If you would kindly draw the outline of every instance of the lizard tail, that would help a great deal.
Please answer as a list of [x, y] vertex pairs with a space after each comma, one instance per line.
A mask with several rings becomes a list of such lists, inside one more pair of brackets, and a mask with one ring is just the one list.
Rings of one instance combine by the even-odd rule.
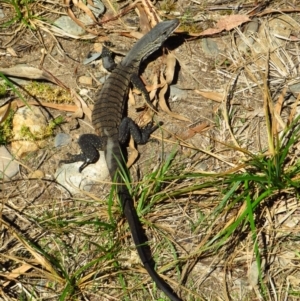
[[122, 152], [118, 140], [110, 137], [107, 142], [106, 156], [106, 160], [111, 177], [115, 183], [118, 183], [117, 188], [117, 192], [122, 205], [122, 208], [129, 225], [133, 240], [137, 249], [140, 258], [146, 270], [158, 287], [160, 289], [169, 297], [171, 301], [182, 301], [173, 290], [157, 273], [154, 268], [154, 263], [149, 246], [147, 244], [148, 241], [138, 217], [133, 200], [121, 176], [118, 172], [122, 167], [125, 172], [127, 169], [122, 156]]
[[136, 210], [133, 203], [133, 200], [128, 190], [125, 186], [121, 186], [118, 190], [118, 194], [123, 208], [123, 211], [128, 222], [132, 235], [135, 244], [140, 258], [145, 268], [158, 287], [160, 289], [173, 301], [183, 301], [176, 294], [173, 290], [157, 273], [154, 268], [154, 262], [152, 258], [150, 249], [147, 243], [148, 240], [144, 233], [144, 231], [139, 220]]

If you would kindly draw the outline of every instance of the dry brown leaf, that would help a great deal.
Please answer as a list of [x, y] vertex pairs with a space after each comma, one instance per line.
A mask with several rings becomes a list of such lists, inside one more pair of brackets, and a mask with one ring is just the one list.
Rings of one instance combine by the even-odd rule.
[[180, 135], [179, 136], [180, 139], [185, 140], [189, 139], [196, 135], [198, 133], [200, 133], [209, 126], [209, 123], [205, 122], [204, 122], [192, 128], [189, 128], [184, 132]]
[[[86, 31], [92, 34], [97, 36], [99, 34], [96, 31], [85, 26], [85, 24], [78, 19], [76, 17], [71, 9], [71, 5], [70, 0], [64, 0], [64, 3], [67, 7], [67, 11], [68, 15], [75, 23], [81, 27]], [[73, 2], [75, 6], [80, 5], [77, 0], [73, 0], [72, 2]], [[94, 16], [93, 19], [95, 19]]]
[[170, 52], [167, 54], [166, 63], [166, 67], [165, 74], [166, 78], [166, 82], [169, 86], [172, 82], [174, 77], [175, 68], [176, 64], [176, 58], [172, 52]]
[[13, 67], [7, 68], [0, 68], [0, 72], [4, 74], [6, 76], [10, 76], [19, 78], [36, 79], [44, 79], [56, 84], [57, 83], [49, 73], [39, 69], [33, 67], [27, 66], [18, 65]]
[[139, 16], [140, 22], [139, 20], [140, 25], [141, 33], [144, 34], [148, 33], [151, 29], [148, 18], [148, 16], [145, 10], [143, 5], [140, 3], [138, 3], [137, 6], [137, 8], [139, 12]]
[[15, 51], [12, 47], [8, 47], [6, 50], [8, 53], [14, 57], [18, 57], [17, 53]]
[[166, 103], [165, 96], [166, 93], [168, 89], [168, 85], [166, 83], [165, 86], [159, 91], [158, 100], [159, 105], [163, 111], [167, 113], [172, 117], [179, 120], [191, 122], [189, 119], [179, 114], [172, 112], [168, 107]]
[[276, 135], [280, 130], [279, 125], [279, 123], [283, 130], [284, 128], [285, 130], [286, 126], [280, 115], [281, 115], [282, 108], [284, 103], [284, 99], [286, 95], [287, 87], [284, 87], [274, 107], [274, 112], [275, 118], [273, 121], [273, 134]]
[[228, 31], [246, 22], [250, 21], [250, 20], [249, 16], [245, 15], [230, 15], [219, 20], [215, 26], [215, 28], [210, 28], [197, 35], [200, 36], [204, 36], [211, 35], [222, 32], [223, 30], [227, 30]]
[[145, 11], [149, 18], [150, 24], [152, 28], [161, 21], [161, 20], [158, 14], [156, 9], [152, 3], [148, 0], [142, 0], [142, 3]]
[[135, 144], [132, 136], [131, 135], [129, 143], [129, 147], [131, 151], [131, 153], [128, 159], [127, 164], [127, 168], [130, 168], [134, 163], [137, 159], [139, 155], [139, 154], [135, 146]]
[[[93, 13], [92, 12], [81, 0], [77, 1], [73, 0], [74, 5], [81, 9], [82, 10], [96, 23], [97, 23], [97, 21]], [[90, 5], [94, 6], [93, 3]], [[76, 1], [76, 5], [75, 3]]]
[[142, 38], [143, 36], [144, 35], [140, 32], [139, 32], [133, 31], [135, 32], [128, 32], [130, 33], [126, 35], [125, 33], [121, 35], [123, 36], [132, 37], [138, 39]]
[[158, 88], [162, 87], [161, 84], [158, 84], [158, 74], [156, 73], [154, 73], [152, 79], [152, 85], [148, 87], [146, 87], [147, 91], [151, 93], [149, 93], [150, 100], [153, 100], [155, 98], [157, 91]]
[[134, 90], [130, 89], [128, 95], [128, 102], [131, 106], [135, 106], [136, 103], [135, 100], [133, 93], [134, 92], [135, 92], [135, 90], [133, 91]]
[[193, 90], [197, 93], [204, 97], [212, 100], [218, 102], [222, 102], [224, 100], [225, 96], [223, 92], [208, 91], [200, 90]]

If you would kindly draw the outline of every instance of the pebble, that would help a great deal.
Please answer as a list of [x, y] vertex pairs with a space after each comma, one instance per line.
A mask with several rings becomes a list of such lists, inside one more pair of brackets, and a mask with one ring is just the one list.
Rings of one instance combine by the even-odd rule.
[[54, 145], [56, 148], [68, 145], [71, 141], [72, 140], [70, 135], [65, 133], [59, 133], [55, 136], [54, 141]]
[[54, 21], [54, 25], [58, 26], [66, 32], [72, 35], [79, 36], [84, 34], [85, 32], [85, 30], [74, 22], [69, 16], [61, 16], [61, 17]]
[[250, 48], [249, 48], [255, 41], [253, 37], [254, 34], [257, 33], [259, 27], [259, 23], [257, 19], [255, 18], [250, 22], [246, 24], [243, 34], [244, 34], [243, 38], [241, 38], [239, 37], [237, 41], [237, 47], [241, 53], [246, 53], [248, 52]]
[[174, 85], [171, 85], [170, 88], [170, 99], [171, 97], [172, 101], [175, 101], [180, 99], [183, 100], [181, 99], [186, 99], [188, 95], [187, 90], [183, 90], [179, 88]]
[[109, 173], [106, 162], [104, 152], [100, 151], [100, 159], [95, 164], [91, 164], [84, 169], [81, 174], [79, 172], [79, 168], [82, 164], [82, 162], [77, 162], [69, 164], [64, 164], [60, 166], [57, 170], [55, 174], [56, 181], [67, 189], [70, 193], [74, 194], [78, 194], [82, 190], [86, 191], [90, 191], [92, 185], [104, 180], [108, 177]]
[[293, 93], [299, 93], [300, 91], [300, 83], [297, 83], [293, 84], [289, 86], [289, 90]]
[[0, 179], [4, 179], [6, 180], [10, 179], [16, 175], [19, 171], [19, 164], [15, 161], [13, 157], [10, 153], [6, 148], [5, 146], [0, 146]]
[[28, 141], [28, 138], [24, 137], [24, 134], [22, 134], [22, 129], [24, 126], [28, 127], [31, 133], [38, 132], [43, 131], [43, 129], [47, 124], [47, 120], [38, 107], [34, 106], [29, 107], [25, 106], [26, 107], [19, 108], [15, 114], [13, 118], [13, 126], [14, 140], [11, 144], [12, 149], [12, 153], [20, 157], [25, 153], [32, 152], [38, 150], [40, 145], [44, 142], [40, 141]]
[[209, 38], [203, 38], [201, 41], [202, 49], [205, 54], [211, 56], [217, 56], [219, 53], [219, 49], [217, 44], [213, 39]]

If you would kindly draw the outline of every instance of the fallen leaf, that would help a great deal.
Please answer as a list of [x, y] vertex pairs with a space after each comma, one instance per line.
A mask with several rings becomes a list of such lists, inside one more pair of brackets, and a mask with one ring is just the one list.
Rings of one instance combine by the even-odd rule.
[[203, 90], [193, 90], [197, 93], [204, 97], [212, 100], [217, 102], [221, 102], [223, 101], [225, 96], [224, 93], [225, 92], [219, 92]]
[[135, 146], [135, 144], [132, 136], [131, 135], [129, 143], [129, 147], [131, 151], [130, 155], [127, 162], [127, 168], [129, 168], [133, 165], [137, 158], [138, 158], [139, 154]]
[[157, 10], [154, 6], [151, 1], [147, 0], [142, 0], [142, 3], [145, 11], [149, 18], [149, 22], [150, 22], [152, 28], [157, 24], [162, 21], [159, 16], [157, 12]]
[[163, 111], [167, 113], [172, 117], [179, 120], [191, 122], [189, 119], [179, 114], [172, 112], [167, 105], [165, 97], [165, 95], [168, 89], [168, 85], [166, 83], [165, 86], [159, 91], [158, 100], [159, 105]]
[[[81, 0], [77, 1], [76, 0], [76, 5], [75, 2], [74, 0], [73, 1], [74, 5], [81, 9], [96, 23], [98, 23], [93, 13], [92, 12]], [[94, 6], [92, 2], [89, 1], [91, 6]]]
[[179, 139], [180, 138], [183, 140], [187, 140], [191, 138], [197, 134], [198, 133], [200, 133], [209, 126], [209, 123], [205, 122], [204, 122], [192, 128], [188, 128], [186, 131], [179, 135]]
[[219, 20], [215, 26], [214, 28], [210, 28], [196, 35], [201, 36], [214, 35], [214, 34], [222, 32], [224, 30], [228, 31], [246, 22], [250, 21], [250, 20], [249, 16], [245, 15], [230, 15]]
[[139, 18], [140, 28], [141, 32], [143, 35], [149, 32], [151, 29], [148, 18], [148, 14], [147, 14], [143, 5], [141, 4], [143, 3], [138, 3], [137, 6], [137, 8], [139, 12]]
[[42, 70], [33, 67], [21, 65], [18, 65], [13, 67], [7, 68], [0, 68], [0, 72], [7, 76], [30, 79], [42, 79], [47, 80], [56, 84], [56, 81], [46, 72]]
[[176, 62], [176, 58], [172, 52], [170, 52], [167, 54], [166, 63], [166, 67], [165, 74], [166, 78], [166, 82], [169, 86], [172, 82], [174, 77]]

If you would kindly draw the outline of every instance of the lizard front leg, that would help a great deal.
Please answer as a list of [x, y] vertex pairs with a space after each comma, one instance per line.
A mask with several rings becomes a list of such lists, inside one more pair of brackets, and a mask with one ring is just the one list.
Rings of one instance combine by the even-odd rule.
[[76, 155], [68, 154], [69, 158], [68, 160], [61, 160], [60, 163], [67, 163], [65, 164], [81, 161], [83, 161], [83, 163], [79, 168], [79, 172], [82, 172], [83, 169], [90, 164], [96, 163], [99, 159], [100, 155], [98, 150], [104, 150], [106, 142], [106, 141], [105, 137], [101, 137], [97, 135], [93, 134], [83, 134], [85, 135], [81, 135], [78, 141], [81, 151], [81, 153]]

